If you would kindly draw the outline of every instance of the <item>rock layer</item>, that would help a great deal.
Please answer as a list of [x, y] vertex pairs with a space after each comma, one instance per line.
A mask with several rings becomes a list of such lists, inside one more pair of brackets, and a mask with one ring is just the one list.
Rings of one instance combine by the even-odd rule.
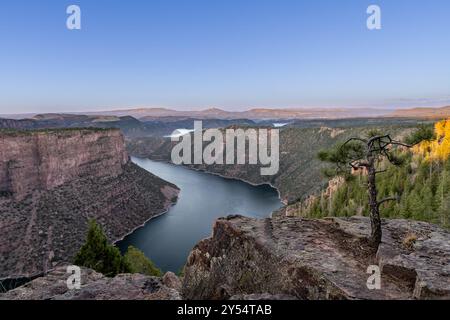
[[[386, 220], [383, 227], [384, 231], [383, 243], [376, 253], [368, 244], [366, 236], [370, 228], [368, 219], [362, 217], [342, 219], [312, 220], [297, 218], [278, 217], [272, 219], [258, 220], [237, 216], [219, 219], [215, 224], [212, 237], [202, 241], [193, 249], [186, 264], [183, 285], [183, 295], [189, 299], [226, 299], [232, 297], [243, 297], [254, 294], [259, 295], [294, 297], [298, 299], [417, 299], [439, 298], [450, 299], [450, 233], [438, 227], [424, 223], [402, 220]], [[381, 289], [368, 290], [367, 281], [370, 275], [366, 271], [371, 264], [381, 268]], [[417, 235], [415, 242], [410, 245], [404, 241], [412, 234]]]
[[118, 176], [123, 172], [122, 168], [128, 161], [128, 156], [125, 150], [123, 137], [119, 130], [95, 130], [91, 129], [77, 130], [57, 130], [18, 132], [14, 131], [0, 132], [0, 193], [13, 195], [17, 199], [21, 199], [31, 192], [37, 190], [48, 190], [61, 185], [76, 178], [87, 176], [93, 177]]

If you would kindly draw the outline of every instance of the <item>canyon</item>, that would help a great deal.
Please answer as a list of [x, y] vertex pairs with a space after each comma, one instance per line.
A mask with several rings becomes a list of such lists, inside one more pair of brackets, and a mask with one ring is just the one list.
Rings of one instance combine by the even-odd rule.
[[[413, 117], [408, 119], [406, 110], [403, 117], [353, 118], [322, 118], [316, 114], [300, 117], [302, 113], [308, 113], [305, 109], [285, 110], [259, 109], [254, 112], [233, 113], [235, 117], [228, 117], [228, 113], [216, 109], [201, 111], [173, 112], [167, 109], [145, 108], [140, 109], [98, 112], [85, 115], [77, 114], [47, 114], [35, 115], [31, 118], [18, 120], [12, 119], [0, 119], [0, 128], [8, 128], [30, 130], [41, 128], [87, 127], [96, 128], [119, 128], [124, 134], [128, 153], [133, 156], [161, 161], [170, 162], [172, 149], [175, 145], [167, 136], [177, 129], [192, 129], [196, 120], [202, 119], [204, 129], [213, 128], [273, 128], [273, 123], [285, 118], [287, 125], [280, 128], [280, 164], [279, 173], [273, 176], [260, 176], [261, 165], [192, 165], [191, 168], [245, 181], [254, 184], [270, 184], [278, 189], [284, 202], [290, 204], [307, 199], [310, 195], [318, 193], [327, 182], [321, 174], [324, 165], [315, 157], [320, 150], [330, 148], [336, 143], [352, 136], [357, 136], [375, 128], [388, 131], [394, 136], [403, 134], [417, 125], [419, 120]], [[356, 111], [353, 116], [361, 116]]]
[[[383, 219], [383, 241], [377, 251], [368, 245], [369, 220], [364, 217], [309, 219], [276, 214], [271, 218], [257, 219], [235, 215], [216, 219], [211, 236], [198, 242], [190, 253], [180, 277], [168, 272], [162, 277], [151, 277], [139, 274], [124, 274], [109, 278], [83, 267], [81, 290], [68, 290], [66, 267], [84, 240], [89, 219], [94, 218], [101, 224], [111, 242], [121, 239], [150, 219], [163, 213], [176, 201], [179, 190], [176, 186], [157, 177], [131, 162], [128, 154], [169, 162], [172, 142], [164, 137], [123, 135], [119, 130], [95, 128], [45, 129], [29, 131], [0, 130], [0, 228], [0, 278], [37, 277], [25, 285], [0, 295], [0, 299], [131, 299], [224, 299], [450, 299], [450, 235], [448, 231], [432, 224], [416, 221]], [[322, 167], [316, 156], [317, 151], [334, 145], [337, 141], [366, 132], [370, 127], [308, 127], [295, 123], [280, 129], [280, 173], [272, 177], [260, 177], [258, 165], [226, 166], [198, 165], [190, 168], [256, 184], [270, 184], [277, 187], [285, 203], [292, 203], [323, 187], [327, 181], [319, 174]], [[367, 286], [367, 269], [371, 265], [381, 269], [381, 290], [370, 290]], [[392, 134], [402, 136], [411, 130], [411, 125], [385, 125]]]
[[165, 212], [177, 198], [179, 190], [176, 186], [161, 179], [140, 168], [131, 162], [126, 151], [123, 136], [119, 129], [49, 129], [33, 131], [0, 130], [0, 230], [0, 279], [30, 277], [44, 273], [61, 263], [69, 263], [85, 239], [89, 219], [94, 219], [103, 226], [108, 239], [112, 242], [120, 239], [150, 219]]
[[[371, 125], [327, 127], [299, 127], [294, 124], [279, 129], [279, 170], [277, 174], [269, 176], [261, 176], [261, 169], [265, 165], [257, 164], [236, 164], [232, 165], [200, 164], [192, 164], [187, 167], [230, 178], [241, 180], [256, 185], [269, 184], [277, 188], [284, 203], [291, 204], [305, 200], [311, 195], [317, 193], [328, 183], [322, 172], [324, 165], [316, 156], [319, 151], [330, 148], [340, 141], [344, 141], [350, 137], [363, 135], [375, 127]], [[171, 152], [176, 144], [167, 138], [157, 137], [143, 137], [139, 138], [127, 138], [127, 151], [133, 156], [167, 162], [171, 162]], [[388, 131], [394, 136], [403, 136], [412, 130], [413, 126], [406, 124], [394, 124], [386, 123], [376, 128]], [[195, 148], [192, 142], [192, 153]], [[231, 126], [236, 128], [241, 126]]]

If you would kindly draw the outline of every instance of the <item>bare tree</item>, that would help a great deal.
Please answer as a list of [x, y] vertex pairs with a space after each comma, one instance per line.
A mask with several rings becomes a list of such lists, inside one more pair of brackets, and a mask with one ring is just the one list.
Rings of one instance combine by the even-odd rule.
[[382, 234], [380, 212], [380, 206], [384, 203], [398, 200], [400, 196], [396, 195], [382, 199], [378, 199], [378, 193], [376, 179], [377, 175], [387, 171], [380, 168], [380, 163], [385, 160], [394, 165], [398, 166], [403, 163], [402, 158], [397, 151], [398, 148], [404, 148], [408, 149], [425, 140], [433, 139], [433, 129], [426, 126], [422, 126], [403, 142], [394, 140], [390, 134], [384, 134], [378, 131], [371, 131], [366, 138], [353, 137], [343, 143], [338, 145], [333, 149], [320, 152], [318, 156], [320, 160], [335, 164], [334, 171], [327, 170], [327, 175], [333, 175], [350, 176], [353, 170], [364, 170], [367, 174], [367, 182], [371, 227], [371, 233], [370, 242], [374, 247], [378, 247], [381, 242]]

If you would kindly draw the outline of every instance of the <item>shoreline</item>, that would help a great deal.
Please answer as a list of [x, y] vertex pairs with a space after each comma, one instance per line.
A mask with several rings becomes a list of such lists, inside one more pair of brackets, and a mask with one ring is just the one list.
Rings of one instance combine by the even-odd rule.
[[213, 175], [216, 176], [226, 179], [231, 180], [240, 181], [255, 187], [264, 186], [269, 186], [277, 191], [278, 197], [278, 198], [283, 205], [287, 205], [286, 200], [282, 199], [281, 194], [278, 188], [274, 186], [270, 183], [269, 182], [261, 183], [254, 183], [246, 180], [242, 178], [231, 177], [225, 176], [219, 173], [207, 171], [203, 169], [199, 169], [194, 167], [184, 166], [182, 166], [195, 171]]
[[[117, 246], [117, 243], [123, 240], [137, 230], [145, 226], [148, 222], [161, 216], [169, 212], [169, 211], [178, 201], [181, 190], [177, 186], [176, 192], [177, 200], [174, 202], [171, 201], [164, 209], [163, 211], [154, 215], [148, 219], [142, 224], [133, 228], [132, 230], [119, 239], [111, 241], [112, 245]], [[33, 274], [27, 274], [8, 276], [4, 278], [0, 278], [0, 283], [6, 281], [25, 280], [24, 284], [28, 283], [34, 279], [44, 276], [49, 273], [55, 270], [56, 266], [51, 268], [46, 271]], [[70, 264], [70, 261], [58, 261], [57, 266], [63, 264]]]
[[[259, 183], [254, 183], [249, 181], [242, 178], [233, 177], [225, 176], [219, 173], [207, 171], [203, 169], [200, 169], [193, 167], [185, 165], [180, 166], [194, 171], [221, 177], [222, 178], [230, 180], [240, 181], [255, 187], [264, 186], [269, 186], [277, 191], [278, 197], [278, 198], [282, 204], [286, 206], [288, 204], [286, 200], [284, 200], [281, 196], [280, 190], [269, 182]], [[145, 157], [137, 156], [133, 156], [131, 157], [151, 160], [157, 162], [168, 164], [176, 167], [177, 165], [174, 164], [165, 160], [159, 159], [153, 159], [147, 156]]]
[[122, 237], [122, 238], [112, 241], [112, 244], [116, 246], [118, 242], [122, 241], [128, 236], [135, 232], [137, 230], [144, 227], [148, 223], [152, 220], [157, 218], [169, 212], [169, 211], [173, 206], [177, 204], [179, 197], [180, 192], [181, 194], [181, 189], [178, 188], [178, 185], [176, 191], [177, 189], [176, 197], [177, 195], [177, 200], [173, 202], [171, 200], [170, 204], [165, 207], [163, 211], [154, 215], [145, 221], [140, 225], [134, 228], [129, 232]]

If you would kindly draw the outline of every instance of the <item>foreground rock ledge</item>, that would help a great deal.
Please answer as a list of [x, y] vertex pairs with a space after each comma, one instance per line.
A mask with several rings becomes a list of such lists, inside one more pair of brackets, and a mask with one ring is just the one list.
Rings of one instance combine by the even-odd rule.
[[[259, 220], [238, 216], [231, 216], [218, 220], [215, 224], [212, 237], [201, 241], [190, 254], [185, 270], [182, 293], [186, 299], [224, 299], [248, 296], [254, 294], [304, 299], [450, 299], [450, 233], [436, 226], [421, 222], [402, 220], [383, 220], [383, 242], [376, 253], [368, 244], [369, 219], [363, 217], [345, 218], [333, 218], [322, 220], [311, 220], [300, 218], [278, 218]], [[368, 276], [367, 271], [368, 265], [379, 265], [382, 277], [380, 290], [368, 290], [367, 285]]]
[[[167, 275], [163, 278], [146, 276], [139, 274], [120, 274], [113, 278], [108, 278], [90, 269], [82, 268], [81, 277], [82, 287], [78, 290], [68, 290], [66, 282], [69, 274], [66, 271], [68, 266], [63, 266], [57, 268], [44, 277], [38, 278], [23, 286], [8, 292], [5, 294], [0, 294], [0, 300], [181, 300], [179, 292], [166, 281]], [[168, 277], [177, 277], [172, 274]]]
[[[67, 290], [66, 280], [68, 276], [65, 266], [57, 268], [44, 277], [38, 278], [19, 288], [0, 295], [0, 299], [84, 299], [168, 300], [175, 299], [290, 300], [295, 299], [450, 299], [450, 233], [438, 227], [422, 222], [402, 220], [383, 220], [383, 242], [376, 253], [368, 244], [369, 220], [362, 217], [315, 220], [284, 217], [260, 220], [236, 216], [216, 220], [212, 237], [201, 241], [190, 254], [185, 269], [183, 283], [171, 272], [160, 278], [134, 274], [123, 274], [110, 279], [89, 269], [82, 268], [82, 290]], [[379, 265], [382, 275], [380, 290], [369, 290], [366, 285], [369, 276], [366, 272], [369, 265]]]

